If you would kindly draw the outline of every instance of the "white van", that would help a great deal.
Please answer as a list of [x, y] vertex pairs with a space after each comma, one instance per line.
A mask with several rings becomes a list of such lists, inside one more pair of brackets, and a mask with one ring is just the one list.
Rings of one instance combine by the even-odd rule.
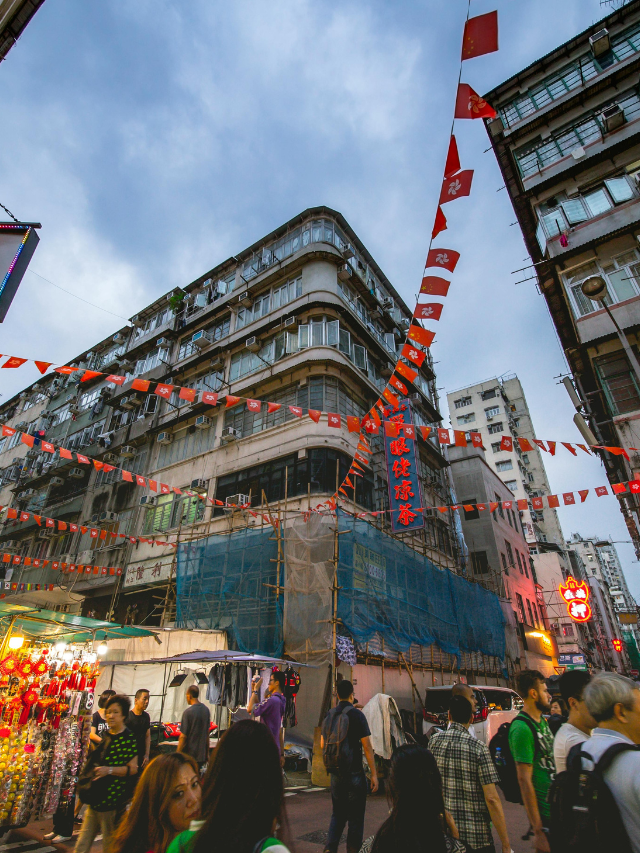
[[[512, 720], [523, 707], [523, 702], [519, 695], [510, 688], [495, 686], [470, 685], [476, 695], [477, 707], [472, 726], [478, 739], [488, 745], [502, 723]], [[428, 737], [436, 730], [442, 730], [448, 726], [448, 709], [450, 704], [452, 685], [430, 687], [426, 693], [423, 726], [423, 733]]]

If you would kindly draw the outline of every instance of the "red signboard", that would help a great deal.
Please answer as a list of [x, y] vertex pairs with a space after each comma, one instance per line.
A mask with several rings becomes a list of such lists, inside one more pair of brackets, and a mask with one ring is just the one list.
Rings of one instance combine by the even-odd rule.
[[591, 609], [588, 602], [590, 591], [588, 586], [585, 581], [578, 582], [570, 575], [567, 580], [566, 585], [560, 584], [559, 589], [561, 595], [567, 606], [568, 614], [575, 622], [587, 622], [591, 617]]

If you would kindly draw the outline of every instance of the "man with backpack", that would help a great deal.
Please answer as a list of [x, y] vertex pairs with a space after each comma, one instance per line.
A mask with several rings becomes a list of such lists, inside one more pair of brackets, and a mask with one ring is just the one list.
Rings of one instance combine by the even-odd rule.
[[338, 705], [329, 711], [323, 723], [321, 741], [325, 766], [331, 776], [332, 814], [327, 841], [324, 853], [336, 853], [344, 829], [348, 822], [347, 843], [347, 853], [358, 853], [363, 840], [367, 790], [367, 784], [363, 766], [363, 750], [371, 773], [371, 790], [374, 794], [378, 788], [377, 775], [368, 722], [362, 712], [354, 706], [354, 691], [351, 681], [343, 680], [337, 684]]
[[550, 821], [550, 809], [548, 797], [555, 771], [553, 755], [553, 736], [545, 719], [542, 714], [550, 710], [551, 697], [542, 674], [536, 670], [523, 670], [517, 676], [517, 690], [524, 703], [523, 711], [518, 714], [510, 724], [508, 738], [508, 745], [515, 764], [521, 795], [534, 835], [535, 849], [541, 853], [550, 853], [552, 842], [549, 837]]
[[[606, 816], [605, 836], [602, 840], [602, 846], [593, 849], [605, 849], [621, 853], [628, 850], [640, 853], [640, 746], [640, 693], [639, 684], [614, 672], [603, 672], [594, 677], [585, 690], [585, 698], [589, 712], [598, 723], [590, 739], [581, 746], [583, 771], [601, 773], [603, 781], [610, 792], [618, 813]], [[616, 842], [616, 826], [625, 830], [628, 841], [625, 847], [624, 835]], [[593, 830], [597, 832], [600, 821], [595, 820]], [[598, 806], [594, 801], [593, 808]]]
[[554, 758], [557, 775], [566, 769], [566, 764], [569, 753], [575, 745], [587, 741], [596, 722], [589, 712], [583, 694], [586, 687], [592, 679], [589, 672], [585, 670], [569, 670], [564, 672], [559, 680], [560, 693], [569, 710], [568, 722], [562, 724], [555, 735], [554, 744]]

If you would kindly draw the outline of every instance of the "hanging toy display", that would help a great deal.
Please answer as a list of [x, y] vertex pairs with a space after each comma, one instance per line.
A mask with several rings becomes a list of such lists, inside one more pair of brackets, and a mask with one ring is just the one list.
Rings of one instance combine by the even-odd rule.
[[5, 654], [0, 661], [0, 829], [24, 826], [34, 817], [38, 819], [51, 817], [58, 807], [68, 805], [74, 797], [79, 773], [88, 751], [94, 690], [98, 673], [97, 657], [90, 645], [68, 646], [61, 642], [56, 646], [27, 646]]

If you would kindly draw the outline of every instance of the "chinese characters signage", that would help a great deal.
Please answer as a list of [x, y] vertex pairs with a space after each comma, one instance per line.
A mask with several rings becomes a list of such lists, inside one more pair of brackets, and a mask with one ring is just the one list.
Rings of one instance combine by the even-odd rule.
[[370, 583], [377, 588], [382, 588], [386, 581], [386, 557], [358, 543], [354, 543], [354, 588], [366, 589]]
[[170, 557], [163, 560], [146, 560], [144, 563], [136, 565], [130, 565], [127, 570], [124, 583], [125, 587], [130, 587], [139, 585], [150, 584], [169, 579], [171, 570], [172, 558]]
[[573, 577], [569, 576], [567, 580], [566, 585], [560, 584], [559, 591], [567, 606], [568, 614], [575, 622], [587, 622], [591, 617], [591, 608], [588, 602], [590, 591], [585, 581], [577, 582]]
[[385, 451], [389, 488], [392, 530], [398, 532], [424, 528], [424, 518], [421, 493], [418, 475], [415, 430], [410, 405], [407, 400], [400, 400], [398, 410], [388, 408], [385, 412], [385, 418], [397, 425], [398, 436], [385, 435]]

